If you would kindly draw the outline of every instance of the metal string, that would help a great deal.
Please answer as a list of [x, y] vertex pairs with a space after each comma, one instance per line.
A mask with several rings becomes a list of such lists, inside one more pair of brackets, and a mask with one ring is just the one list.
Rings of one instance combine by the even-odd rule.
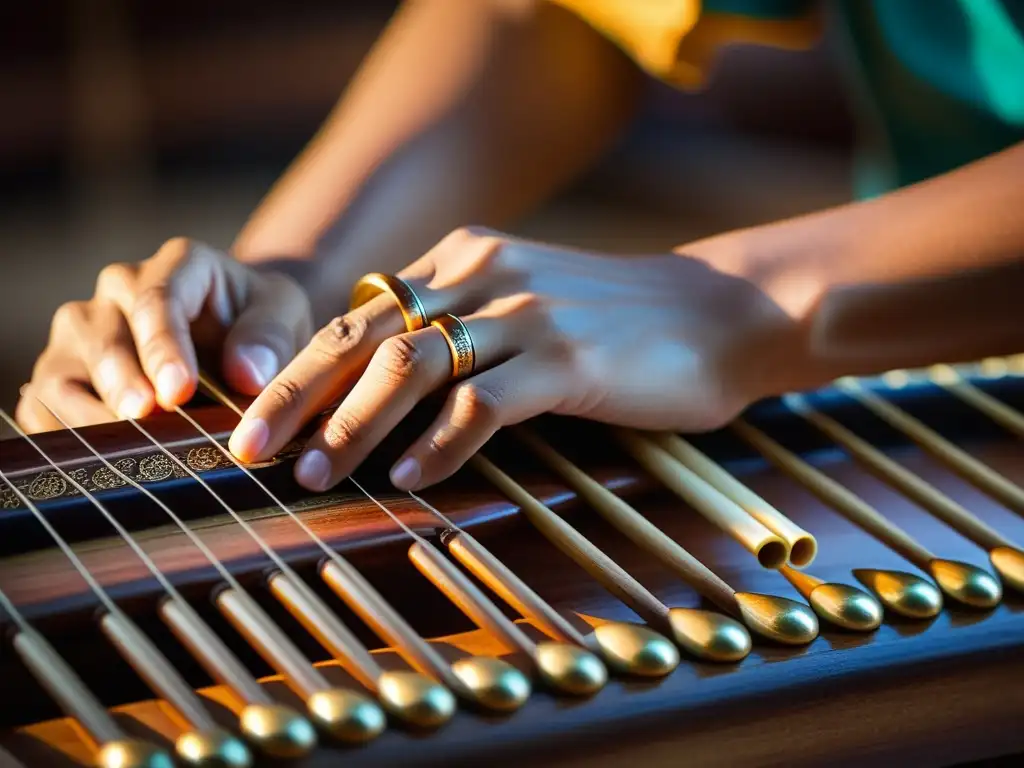
[[79, 442], [108, 468], [124, 481], [142, 493], [164, 511], [175, 524], [207, 559], [219, 574], [230, 587], [241, 592], [245, 591], [242, 586], [221, 561], [206, 544], [169, 506], [141, 484], [124, 473], [99, 452], [74, 428], [69, 425], [57, 414], [42, 403], [50, 412]]
[[439, 520], [452, 529], [459, 532], [463, 532], [462, 528], [431, 504], [413, 492], [407, 491], [408, 495], [417, 502], [425, 509], [435, 515]]
[[[259, 487], [325, 554], [334, 563], [340, 568], [357, 575], [358, 573], [344, 558], [325, 542], [292, 510], [286, 505], [251, 471], [194, 419], [176, 405], [174, 411], [187, 421], [230, 461]], [[404, 625], [403, 629], [411, 635], [416, 636], [415, 632], [408, 624], [384, 599], [369, 583], [363, 583], [363, 598], [365, 602], [376, 603], [379, 610], [388, 612], [393, 623]], [[236, 413], [243, 416], [244, 414], [223, 391], [206, 377], [200, 373], [200, 384], [205, 387], [208, 393]], [[216, 493], [201, 479], [189, 469], [185, 469], [216, 497]], [[371, 501], [382, 506], [360, 486], [354, 479], [350, 478]], [[144, 430], [136, 424], [138, 428], [146, 434]], [[225, 503], [217, 497], [222, 505]]]
[[361, 492], [412, 538], [419, 542], [426, 543], [426, 540], [403, 521], [399, 517], [373, 496], [351, 475], [349, 479]]
[[[131, 534], [102, 503], [58, 465], [39, 447], [37, 443], [15, 424], [6, 414], [0, 411], [0, 416], [11, 425], [26, 442], [30, 445], [59, 473], [90, 501], [113, 527], [152, 574], [163, 589], [174, 599], [185, 602], [177, 589], [167, 578], [155, 562]], [[36, 398], [63, 426], [71, 431], [88, 449], [93, 450], [78, 433], [74, 430], [40, 399]], [[124, 477], [116, 468], [100, 456], [101, 460], [111, 469]]]
[[[241, 462], [227, 449], [214, 439], [212, 435], [192, 417], [177, 406], [173, 410], [186, 420], [239, 469], [245, 474], [334, 562], [344, 567], [348, 565], [337, 552], [331, 547], [292, 510]], [[210, 383], [206, 384], [214, 396], [237, 413], [242, 413], [229, 398]], [[348, 478], [372, 501], [390, 514], [386, 509], [363, 489], [353, 478]], [[191, 470], [187, 471], [216, 496], [215, 492]], [[399, 520], [399, 524], [405, 526]]]
[[4, 592], [0, 588], [0, 610], [11, 618], [18, 631], [26, 633], [30, 633], [33, 629], [25, 617], [21, 613], [17, 607]]
[[[283, 573], [296, 582], [302, 581], [293, 570], [248, 522], [225, 501], [210, 485], [155, 438], [132, 417], [125, 418], [156, 447], [205, 489], [217, 502], [246, 532], [258, 545], [264, 553]], [[222, 452], [226, 452], [215, 439], [176, 405], [174, 411], [187, 419]], [[254, 479], [253, 475], [231, 456], [235, 464]], [[271, 495], [275, 502], [292, 514], [277, 498]]]
[[[53, 527], [31, 499], [24, 494], [2, 470], [0, 470], [0, 477], [14, 492], [19, 499], [32, 513], [48, 533], [79, 574], [101, 602], [106, 610], [111, 613], [121, 613], [118, 607], [69, 545]], [[5, 413], [0, 409], [0, 414], [7, 418]]]

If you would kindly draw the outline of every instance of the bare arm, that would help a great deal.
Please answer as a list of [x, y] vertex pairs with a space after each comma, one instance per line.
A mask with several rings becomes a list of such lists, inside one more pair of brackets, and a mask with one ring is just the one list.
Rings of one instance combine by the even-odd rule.
[[394, 271], [414, 260], [450, 230], [467, 223], [505, 226], [592, 164], [606, 149], [633, 114], [640, 74], [625, 56], [585, 24], [556, 6], [534, 0], [410, 0], [397, 14], [323, 128], [258, 208], [234, 245], [235, 257], [249, 263], [299, 260], [297, 273], [310, 291], [317, 321], [322, 323], [345, 308], [349, 286], [367, 270]]
[[864, 374], [943, 361], [966, 361], [1024, 351], [1024, 169], [1024, 143], [1019, 145], [950, 173], [867, 202], [853, 204], [775, 224], [723, 235], [680, 248], [678, 252], [705, 258], [721, 270], [742, 276], [757, 285], [781, 308], [786, 319], [758, 369], [774, 391], [818, 386], [840, 375]]

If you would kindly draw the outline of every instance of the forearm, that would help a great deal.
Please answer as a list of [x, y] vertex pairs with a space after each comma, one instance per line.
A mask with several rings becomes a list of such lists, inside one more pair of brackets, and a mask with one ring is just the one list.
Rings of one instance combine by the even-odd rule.
[[1024, 351], [1024, 169], [1024, 144], [948, 174], [884, 197], [697, 243], [684, 251], [696, 255], [711, 254], [716, 267], [744, 277], [759, 286], [778, 308], [780, 334], [772, 390], [817, 386], [841, 375], [865, 374], [944, 361], [960, 361]]
[[638, 73], [623, 55], [583, 23], [558, 8], [531, 0], [421, 0], [407, 3], [392, 22], [326, 124], [259, 207], [239, 237], [233, 252], [246, 262], [301, 260], [319, 321], [341, 310], [351, 283], [368, 270], [394, 271], [408, 264], [455, 227], [469, 223], [501, 226], [530, 208], [593, 162], [618, 134], [633, 112]]

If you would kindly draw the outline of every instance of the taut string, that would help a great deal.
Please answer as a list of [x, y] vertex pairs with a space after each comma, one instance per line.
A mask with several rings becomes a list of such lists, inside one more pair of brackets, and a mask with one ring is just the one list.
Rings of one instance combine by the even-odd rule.
[[[196, 694], [153, 643], [116, 604], [70, 545], [49, 522], [35, 503], [17, 487], [1, 469], [0, 478], [13, 489], [19, 499], [40, 523], [99, 600], [106, 611], [100, 620], [100, 627], [110, 641], [154, 691], [172, 704], [177, 713], [187, 724], [189, 730], [178, 739], [179, 754], [185, 750], [187, 742], [209, 744], [212, 740], [225, 741], [219, 728]], [[47, 462], [112, 521], [112, 517], [86, 489], [58, 466], [1, 408], [0, 417], [20, 435]], [[173, 598], [177, 594], [166, 579], [157, 578]], [[237, 742], [237, 748], [248, 755], [243, 744]], [[153, 563], [143, 551], [144, 562]], [[125, 531], [119, 524], [115, 524], [119, 531]]]
[[[416, 633], [400, 614], [391, 606], [353, 566], [331, 547], [240, 461], [193, 418], [178, 406], [174, 411], [187, 421], [233, 464], [257, 485], [278, 508], [296, 524], [330, 560], [321, 571], [322, 577], [343, 600], [386, 641], [390, 643], [417, 669], [436, 678], [456, 692], [465, 693], [465, 688], [439, 653]], [[225, 393], [205, 376], [200, 376], [200, 382], [214, 398], [241, 416], [241, 411]], [[185, 469], [215, 496], [215, 492], [191, 470]]]

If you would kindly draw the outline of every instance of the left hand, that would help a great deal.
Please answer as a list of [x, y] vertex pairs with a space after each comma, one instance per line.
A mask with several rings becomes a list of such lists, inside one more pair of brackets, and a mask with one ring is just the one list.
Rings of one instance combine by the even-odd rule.
[[[518, 240], [489, 231], [467, 229], [456, 231], [398, 275], [411, 285], [432, 319], [449, 312], [462, 318], [472, 337], [476, 356], [475, 372], [455, 385], [437, 419], [393, 467], [390, 479], [401, 490], [416, 490], [449, 477], [499, 429], [546, 412], [583, 417], [634, 428], [698, 431], [720, 427], [753, 401], [771, 392], [772, 353], [793, 323], [756, 285], [683, 254], [625, 257], [582, 252]], [[407, 334], [394, 298], [384, 294], [328, 324], [255, 400], [231, 438], [230, 448], [241, 461], [267, 460], [288, 443], [306, 422], [347, 391], [340, 405], [310, 440], [294, 469], [299, 484], [316, 491], [325, 491], [349, 475], [424, 396], [452, 380], [452, 357], [442, 334], [432, 326]]]

